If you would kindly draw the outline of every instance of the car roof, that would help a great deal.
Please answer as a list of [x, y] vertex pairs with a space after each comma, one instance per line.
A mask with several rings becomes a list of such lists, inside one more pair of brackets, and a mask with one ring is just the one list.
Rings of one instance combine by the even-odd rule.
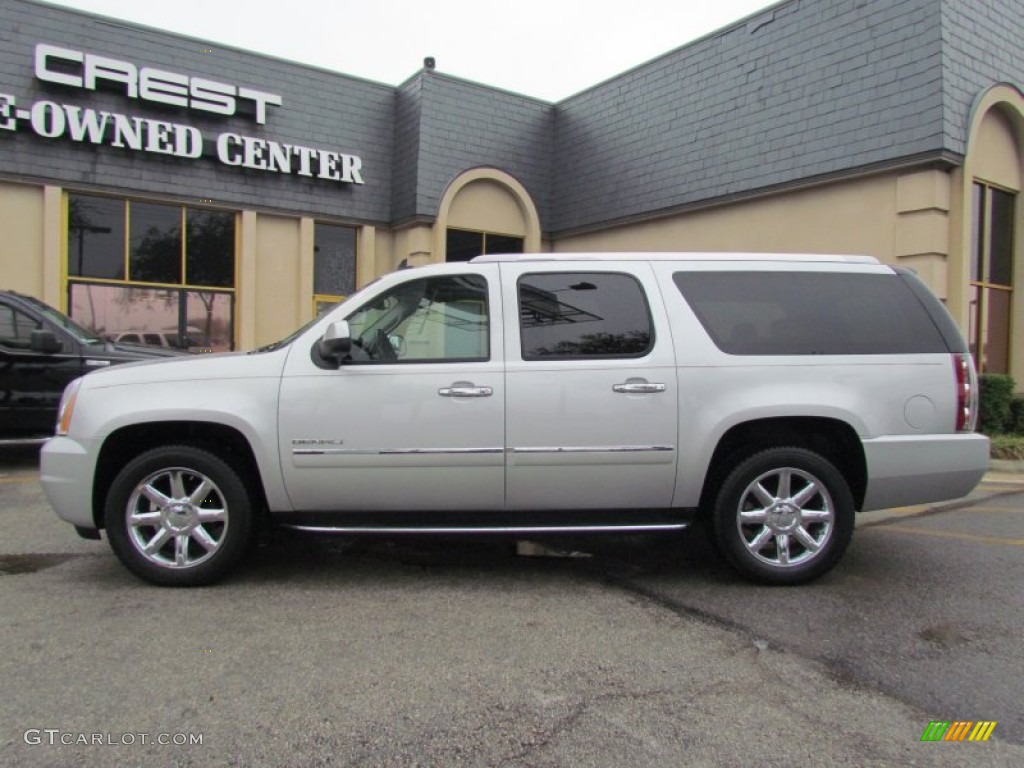
[[863, 255], [784, 253], [715, 252], [651, 252], [645, 253], [629, 252], [611, 253], [537, 253], [489, 254], [476, 257], [470, 263], [513, 263], [551, 261], [559, 262], [594, 261], [731, 261], [817, 263], [878, 264], [882, 263], [875, 257]]

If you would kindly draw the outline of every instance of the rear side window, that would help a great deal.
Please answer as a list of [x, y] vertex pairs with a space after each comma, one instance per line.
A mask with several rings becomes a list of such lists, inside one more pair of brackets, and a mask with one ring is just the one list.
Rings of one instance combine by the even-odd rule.
[[943, 337], [919, 299], [898, 275], [803, 272], [679, 272], [674, 275], [675, 283], [718, 348], [732, 355], [860, 355], [926, 353], [944, 353], [949, 351]]
[[640, 284], [633, 276], [619, 273], [596, 273], [575, 272], [531, 274], [521, 276], [518, 286], [522, 355], [525, 360], [641, 357], [650, 352], [654, 339], [651, 317], [646, 297]]

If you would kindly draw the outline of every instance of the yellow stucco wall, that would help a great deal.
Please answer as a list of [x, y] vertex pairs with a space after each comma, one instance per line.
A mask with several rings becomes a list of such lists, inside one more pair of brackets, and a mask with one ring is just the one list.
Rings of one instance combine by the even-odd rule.
[[286, 336], [301, 325], [307, 315], [311, 293], [299, 306], [301, 276], [300, 219], [262, 214], [258, 214], [255, 225], [254, 273], [255, 287], [255, 344], [264, 344]]
[[3, 241], [0, 247], [0, 288], [14, 290], [42, 298], [44, 294], [44, 264], [42, 259], [44, 239], [44, 188], [37, 186], [7, 183], [0, 183], [0, 230], [3, 234]]
[[836, 182], [679, 214], [663, 219], [626, 224], [609, 229], [557, 239], [553, 245], [554, 252], [621, 251], [783, 252], [868, 255], [917, 270], [934, 291], [943, 297], [946, 291], [945, 262], [949, 247], [949, 174], [942, 170], [892, 172]]
[[683, 213], [664, 219], [622, 225], [617, 228], [562, 238], [553, 243], [555, 252], [615, 251], [698, 251], [803, 252], [865, 254], [891, 259], [895, 249], [895, 176], [884, 176], [837, 183]]
[[491, 232], [522, 237], [527, 234], [527, 226], [518, 203], [508, 188], [494, 181], [483, 179], [471, 183], [461, 189], [455, 197], [448, 212], [448, 227]]

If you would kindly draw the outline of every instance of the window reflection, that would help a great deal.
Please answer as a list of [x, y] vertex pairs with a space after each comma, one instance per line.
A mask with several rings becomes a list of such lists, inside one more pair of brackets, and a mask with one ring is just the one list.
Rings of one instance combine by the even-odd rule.
[[314, 234], [314, 293], [319, 295], [346, 296], [354, 292], [356, 280], [356, 234], [354, 228], [316, 223]]
[[231, 213], [188, 209], [187, 215], [186, 280], [188, 284], [215, 287], [234, 287], [235, 245], [235, 215]]
[[649, 309], [643, 290], [632, 276], [620, 274], [580, 273], [525, 274], [519, 281], [519, 307], [523, 358], [529, 360], [548, 358], [562, 359], [642, 356], [650, 350], [653, 337]]
[[68, 275], [112, 279], [123, 279], [125, 264], [124, 244], [125, 240], [125, 201], [84, 195], [74, 195], [69, 198], [68, 213]]
[[129, 279], [134, 281], [158, 283], [182, 283], [181, 263], [182, 257], [181, 218], [181, 207], [132, 202], [130, 206], [130, 256]]
[[235, 213], [74, 194], [68, 196], [68, 237], [69, 315], [107, 340], [200, 351], [225, 351], [234, 348]]
[[458, 262], [467, 261], [480, 255], [491, 254], [519, 253], [523, 251], [525, 241], [522, 237], [477, 231], [449, 228], [446, 232], [446, 261], [451, 262]]
[[987, 184], [975, 182], [972, 191], [972, 215], [971, 292], [969, 338], [972, 352], [980, 372], [995, 373], [1009, 373], [1013, 294], [1015, 234], [1015, 195]]
[[109, 341], [182, 349], [192, 352], [213, 352], [230, 351], [233, 347], [233, 294], [208, 291], [188, 291], [79, 283], [71, 283], [69, 302], [70, 315], [90, 331]]

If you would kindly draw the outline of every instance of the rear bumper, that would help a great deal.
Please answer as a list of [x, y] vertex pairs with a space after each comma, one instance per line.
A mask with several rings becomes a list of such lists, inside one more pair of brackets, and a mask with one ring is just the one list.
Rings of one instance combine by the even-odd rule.
[[909, 436], [889, 436], [863, 441], [868, 476], [867, 489], [862, 511], [934, 502], [960, 498], [971, 492], [981, 480], [989, 466], [989, 439], [982, 434], [964, 434]]
[[55, 437], [48, 440], [40, 452], [40, 479], [46, 497], [60, 518], [82, 529], [95, 529], [97, 525], [93, 517], [92, 500], [92, 481], [95, 463], [95, 453], [89, 450], [90, 446], [65, 437]]

